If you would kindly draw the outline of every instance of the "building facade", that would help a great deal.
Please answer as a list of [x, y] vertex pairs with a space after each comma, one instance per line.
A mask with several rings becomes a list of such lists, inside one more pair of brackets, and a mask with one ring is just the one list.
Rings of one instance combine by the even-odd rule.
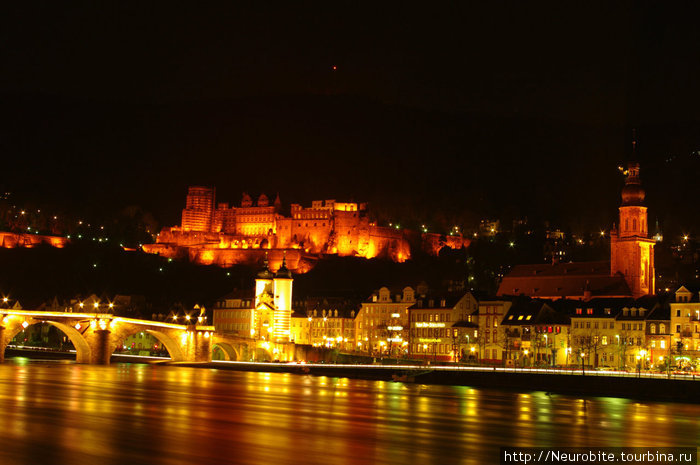
[[408, 354], [410, 358], [427, 360], [455, 362], [472, 360], [476, 361], [476, 355], [478, 328], [477, 316], [479, 305], [474, 295], [470, 292], [456, 294], [438, 294], [419, 296], [414, 305], [409, 308], [409, 338], [407, 342]]
[[678, 366], [698, 366], [700, 362], [700, 302], [698, 289], [688, 286], [681, 286], [674, 294], [674, 301], [670, 303], [670, 333], [671, 337], [669, 355], [672, 359], [672, 363]]
[[487, 364], [502, 364], [502, 359], [503, 349], [499, 342], [498, 335], [500, 324], [512, 305], [512, 300], [496, 299], [482, 299], [479, 303], [477, 322], [479, 330], [477, 337], [477, 352], [478, 359]]
[[404, 355], [408, 353], [408, 346], [409, 307], [415, 303], [415, 291], [411, 286], [392, 292], [388, 287], [383, 287], [371, 295], [361, 306], [355, 319], [356, 346], [358, 351], [370, 354], [383, 354]]

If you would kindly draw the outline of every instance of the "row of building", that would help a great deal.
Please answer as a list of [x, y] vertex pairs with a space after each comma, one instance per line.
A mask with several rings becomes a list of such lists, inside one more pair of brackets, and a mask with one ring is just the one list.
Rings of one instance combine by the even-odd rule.
[[[341, 352], [446, 362], [466, 362], [521, 366], [567, 366], [584, 364], [595, 367], [628, 368], [640, 365], [651, 368], [671, 361], [675, 365], [689, 365], [700, 359], [700, 302], [697, 289], [683, 286], [672, 295], [631, 298], [594, 298], [587, 300], [558, 299], [554, 300], [517, 296], [486, 297], [473, 292], [433, 292], [424, 284], [394, 289], [383, 287], [363, 301], [341, 298], [314, 298], [291, 302], [291, 279], [285, 273], [280, 289], [289, 296], [287, 305], [278, 299], [268, 312], [255, 311], [274, 302], [278, 278], [270, 272], [257, 280], [256, 291], [236, 291], [218, 300], [213, 310], [213, 323], [217, 330], [248, 337], [337, 349]], [[275, 319], [273, 308], [286, 308], [289, 317]], [[288, 326], [281, 331], [278, 325], [280, 321], [288, 321]]]

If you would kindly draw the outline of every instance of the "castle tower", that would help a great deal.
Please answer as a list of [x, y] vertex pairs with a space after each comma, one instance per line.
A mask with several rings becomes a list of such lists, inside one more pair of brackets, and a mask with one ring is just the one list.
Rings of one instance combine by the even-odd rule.
[[182, 212], [182, 221], [181, 226], [184, 231], [194, 231], [209, 232], [211, 231], [215, 200], [215, 188], [196, 186], [191, 186], [188, 190], [185, 209]]
[[290, 339], [290, 326], [292, 310], [292, 275], [286, 265], [286, 256], [284, 256], [282, 265], [275, 274], [274, 281], [274, 337], [277, 342], [288, 342]]
[[655, 293], [654, 245], [656, 241], [648, 237], [647, 218], [647, 209], [644, 205], [645, 192], [641, 185], [639, 174], [640, 168], [638, 162], [630, 162], [627, 169], [625, 186], [622, 190], [622, 203], [619, 209], [619, 227], [611, 232], [611, 275], [622, 274], [628, 285], [634, 298]]

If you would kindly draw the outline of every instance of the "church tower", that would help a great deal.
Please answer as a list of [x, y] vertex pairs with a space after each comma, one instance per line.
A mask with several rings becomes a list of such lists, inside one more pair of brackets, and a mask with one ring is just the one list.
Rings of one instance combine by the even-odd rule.
[[634, 298], [655, 293], [654, 239], [649, 238], [646, 206], [644, 206], [645, 192], [641, 185], [639, 174], [640, 170], [639, 163], [635, 162], [630, 162], [627, 169], [625, 186], [622, 190], [622, 203], [619, 209], [619, 226], [611, 231], [611, 275], [619, 274], [623, 275]]

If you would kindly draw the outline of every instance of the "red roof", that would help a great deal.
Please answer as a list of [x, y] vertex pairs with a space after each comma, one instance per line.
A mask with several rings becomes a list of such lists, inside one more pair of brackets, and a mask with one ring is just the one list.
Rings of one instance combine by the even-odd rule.
[[631, 297], [631, 292], [623, 276], [610, 276], [610, 262], [579, 262], [577, 263], [568, 263], [525, 265], [516, 266], [509, 274], [504, 277], [497, 291], [497, 295], [525, 295], [540, 298], [583, 298], [586, 290], [590, 291], [591, 297]]

